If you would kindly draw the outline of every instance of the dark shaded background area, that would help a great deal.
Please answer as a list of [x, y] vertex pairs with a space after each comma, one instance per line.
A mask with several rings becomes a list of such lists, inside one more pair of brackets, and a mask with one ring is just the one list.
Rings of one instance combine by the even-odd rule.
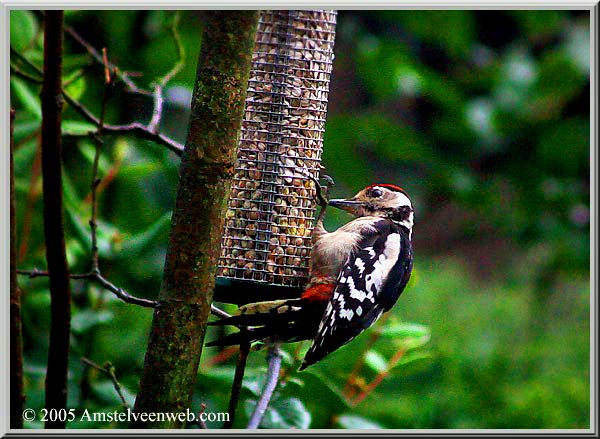
[[[393, 335], [369, 346], [367, 334], [306, 373], [295, 373], [289, 361], [287, 385], [281, 389], [266, 423], [274, 427], [351, 428], [581, 428], [589, 427], [590, 163], [589, 12], [581, 11], [340, 11], [323, 160], [324, 171], [337, 181], [331, 195], [343, 198], [374, 182], [401, 184], [411, 195], [416, 209], [414, 276], [389, 320], [378, 329]], [[112, 281], [136, 295], [153, 298], [158, 293], [179, 160], [162, 147], [130, 137], [110, 137], [101, 158], [100, 171], [106, 182], [100, 197], [100, 252], [102, 269]], [[85, 356], [97, 362], [112, 361], [130, 400], [136, 392], [152, 312], [123, 304], [94, 286], [75, 281], [70, 407], [101, 411], [120, 409], [120, 402], [107, 378], [93, 370], [85, 370], [78, 357]], [[177, 62], [175, 46], [167, 30], [172, 11], [70, 11], [65, 20], [97, 48], [107, 47], [109, 57], [123, 70], [141, 73], [134, 81], [148, 87]], [[15, 165], [21, 268], [45, 267], [42, 233], [39, 157], [39, 89], [16, 78], [11, 79], [12, 105], [17, 109]], [[94, 147], [88, 138], [68, 136], [65, 141], [65, 193], [69, 260], [74, 272], [89, 270], [89, 184]], [[42, 408], [47, 347], [49, 297], [46, 280], [23, 278], [27, 407]], [[167, 87], [167, 113], [160, 130], [180, 140], [185, 139], [190, 94], [199, 48], [203, 12], [182, 10], [180, 32], [186, 51], [186, 68]], [[210, 349], [204, 353], [193, 407], [205, 402], [212, 411], [225, 411], [236, 356]], [[69, 92], [99, 113], [103, 71], [80, 46], [67, 37], [64, 69]], [[380, 372], [399, 345], [410, 352], [362, 403], [353, 408], [345, 402], [341, 392], [357, 359], [365, 359], [365, 369], [358, 377], [357, 386], [364, 385]], [[34, 12], [11, 12], [11, 46], [41, 66], [41, 17]], [[108, 122], [148, 121], [152, 102], [117, 86], [110, 96]], [[251, 408], [264, 371], [264, 354], [255, 352], [251, 357], [240, 413]], [[64, 113], [65, 132], [76, 134], [89, 129], [69, 107]], [[349, 219], [345, 214], [331, 211], [326, 221], [333, 229]], [[123, 425], [72, 423], [73, 428], [105, 428]], [[391, 327], [405, 326], [397, 341]], [[288, 348], [291, 360], [297, 346]]]

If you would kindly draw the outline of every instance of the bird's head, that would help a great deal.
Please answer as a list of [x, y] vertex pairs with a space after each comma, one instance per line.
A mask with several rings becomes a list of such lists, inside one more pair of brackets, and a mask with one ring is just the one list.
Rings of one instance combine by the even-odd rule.
[[372, 216], [386, 217], [412, 230], [414, 215], [412, 204], [406, 192], [401, 188], [397, 186], [389, 184], [375, 184], [366, 187], [350, 199], [338, 199], [330, 200], [328, 204], [332, 206], [345, 210], [357, 217]]

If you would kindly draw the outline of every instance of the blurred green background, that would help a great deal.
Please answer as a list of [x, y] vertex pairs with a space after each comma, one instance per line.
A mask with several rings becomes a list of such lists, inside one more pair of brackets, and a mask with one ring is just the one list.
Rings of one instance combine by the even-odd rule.
[[[415, 266], [413, 278], [389, 318], [305, 373], [294, 372], [305, 345], [287, 347], [283, 383], [262, 426], [270, 427], [438, 429], [461, 428], [588, 428], [590, 424], [590, 232], [590, 89], [589, 12], [585, 11], [340, 11], [323, 159], [324, 171], [337, 181], [331, 195], [345, 197], [374, 182], [399, 184], [411, 194], [416, 211], [414, 236]], [[136, 296], [155, 298], [159, 288], [170, 216], [176, 190], [179, 159], [163, 147], [128, 136], [106, 136], [100, 163], [101, 185], [99, 241], [102, 271], [110, 280]], [[74, 298], [69, 408], [103, 411], [122, 410], [109, 378], [81, 364], [80, 357], [113, 364], [131, 405], [137, 391], [152, 311], [125, 304], [93, 285], [73, 280]], [[66, 22], [98, 49], [106, 46], [109, 58], [124, 71], [140, 73], [132, 79], [147, 89], [177, 62], [176, 46], [169, 33], [172, 11], [67, 11]], [[39, 87], [11, 75], [11, 104], [16, 108], [15, 159], [19, 268], [45, 267], [41, 200]], [[73, 272], [89, 271], [90, 182], [94, 145], [84, 134], [91, 128], [67, 105], [64, 114], [64, 178], [69, 261]], [[49, 323], [48, 280], [22, 277], [27, 407], [42, 409]], [[185, 67], [166, 88], [166, 112], [160, 130], [183, 143], [187, 130], [188, 108], [200, 44], [203, 11], [181, 11], [179, 29], [185, 52]], [[204, 350], [192, 409], [206, 403], [208, 412], [226, 411], [236, 352]], [[75, 41], [66, 35], [65, 78], [68, 92], [99, 114], [104, 70]], [[11, 47], [40, 67], [42, 60], [42, 16], [34, 11], [11, 11]], [[152, 109], [151, 98], [129, 93], [119, 83], [109, 96], [108, 123], [148, 122]], [[236, 427], [243, 427], [265, 371], [264, 352], [251, 354]], [[333, 229], [349, 219], [343, 212], [329, 212], [326, 225]], [[69, 428], [127, 427], [122, 424], [73, 422]], [[27, 70], [13, 55], [10, 63]]]

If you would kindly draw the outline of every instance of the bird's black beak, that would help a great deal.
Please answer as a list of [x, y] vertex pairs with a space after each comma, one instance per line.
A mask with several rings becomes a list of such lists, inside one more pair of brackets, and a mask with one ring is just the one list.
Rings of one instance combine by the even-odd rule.
[[329, 201], [328, 205], [344, 210], [352, 214], [357, 215], [360, 213], [363, 207], [363, 203], [362, 202], [350, 199], [334, 199]]

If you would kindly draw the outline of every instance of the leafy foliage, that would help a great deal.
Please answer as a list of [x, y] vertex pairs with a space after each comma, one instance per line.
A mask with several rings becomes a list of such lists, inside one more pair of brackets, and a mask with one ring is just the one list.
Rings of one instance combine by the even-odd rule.
[[[400, 184], [410, 192], [416, 206], [415, 269], [411, 282], [390, 317], [306, 372], [295, 372], [307, 344], [286, 346], [282, 382], [261, 427], [278, 428], [588, 428], [589, 424], [589, 215], [590, 108], [589, 103], [589, 14], [584, 11], [340, 11], [323, 161], [325, 172], [337, 181], [331, 196], [347, 196], [373, 181]], [[114, 283], [140, 297], [155, 298], [159, 290], [169, 222], [178, 178], [178, 158], [165, 148], [134, 136], [105, 136], [99, 163], [99, 252], [101, 269]], [[68, 407], [106, 413], [123, 408], [108, 376], [82, 365], [80, 357], [113, 364], [129, 405], [137, 391], [152, 311], [125, 304], [97, 286], [75, 280]], [[148, 88], [174, 66], [177, 52], [168, 31], [171, 11], [68, 11], [65, 20], [97, 48], [106, 47], [109, 58], [141, 86]], [[20, 268], [45, 268], [42, 217], [39, 136], [41, 116], [38, 84], [11, 75], [11, 101], [17, 112], [15, 131], [15, 166]], [[90, 182], [94, 148], [88, 132], [95, 129], [67, 104], [63, 114], [65, 195], [68, 259], [73, 272], [89, 271]], [[22, 277], [27, 407], [42, 409], [49, 322], [49, 299], [46, 279]], [[179, 31], [186, 55], [185, 67], [165, 89], [165, 114], [159, 129], [181, 143], [185, 138], [203, 11], [182, 12]], [[235, 362], [235, 351], [204, 350], [192, 408], [216, 412], [226, 410]], [[68, 35], [64, 77], [68, 92], [98, 115], [103, 91], [103, 68]], [[11, 11], [11, 47], [39, 67], [42, 60], [41, 16], [34, 11]], [[109, 94], [107, 123], [147, 122], [152, 114], [152, 98], [128, 93], [120, 81]], [[256, 398], [265, 368], [263, 353], [251, 353], [235, 427], [243, 427]], [[70, 423], [69, 428], [126, 428], [126, 424], [82, 422]], [[348, 219], [343, 212], [330, 211], [326, 225], [333, 229]], [[11, 63], [37, 79], [36, 73], [11, 57]], [[208, 428], [220, 428], [220, 422], [208, 422]], [[41, 423], [30, 422], [28, 428], [41, 428]], [[217, 338], [212, 327], [206, 338]]]

